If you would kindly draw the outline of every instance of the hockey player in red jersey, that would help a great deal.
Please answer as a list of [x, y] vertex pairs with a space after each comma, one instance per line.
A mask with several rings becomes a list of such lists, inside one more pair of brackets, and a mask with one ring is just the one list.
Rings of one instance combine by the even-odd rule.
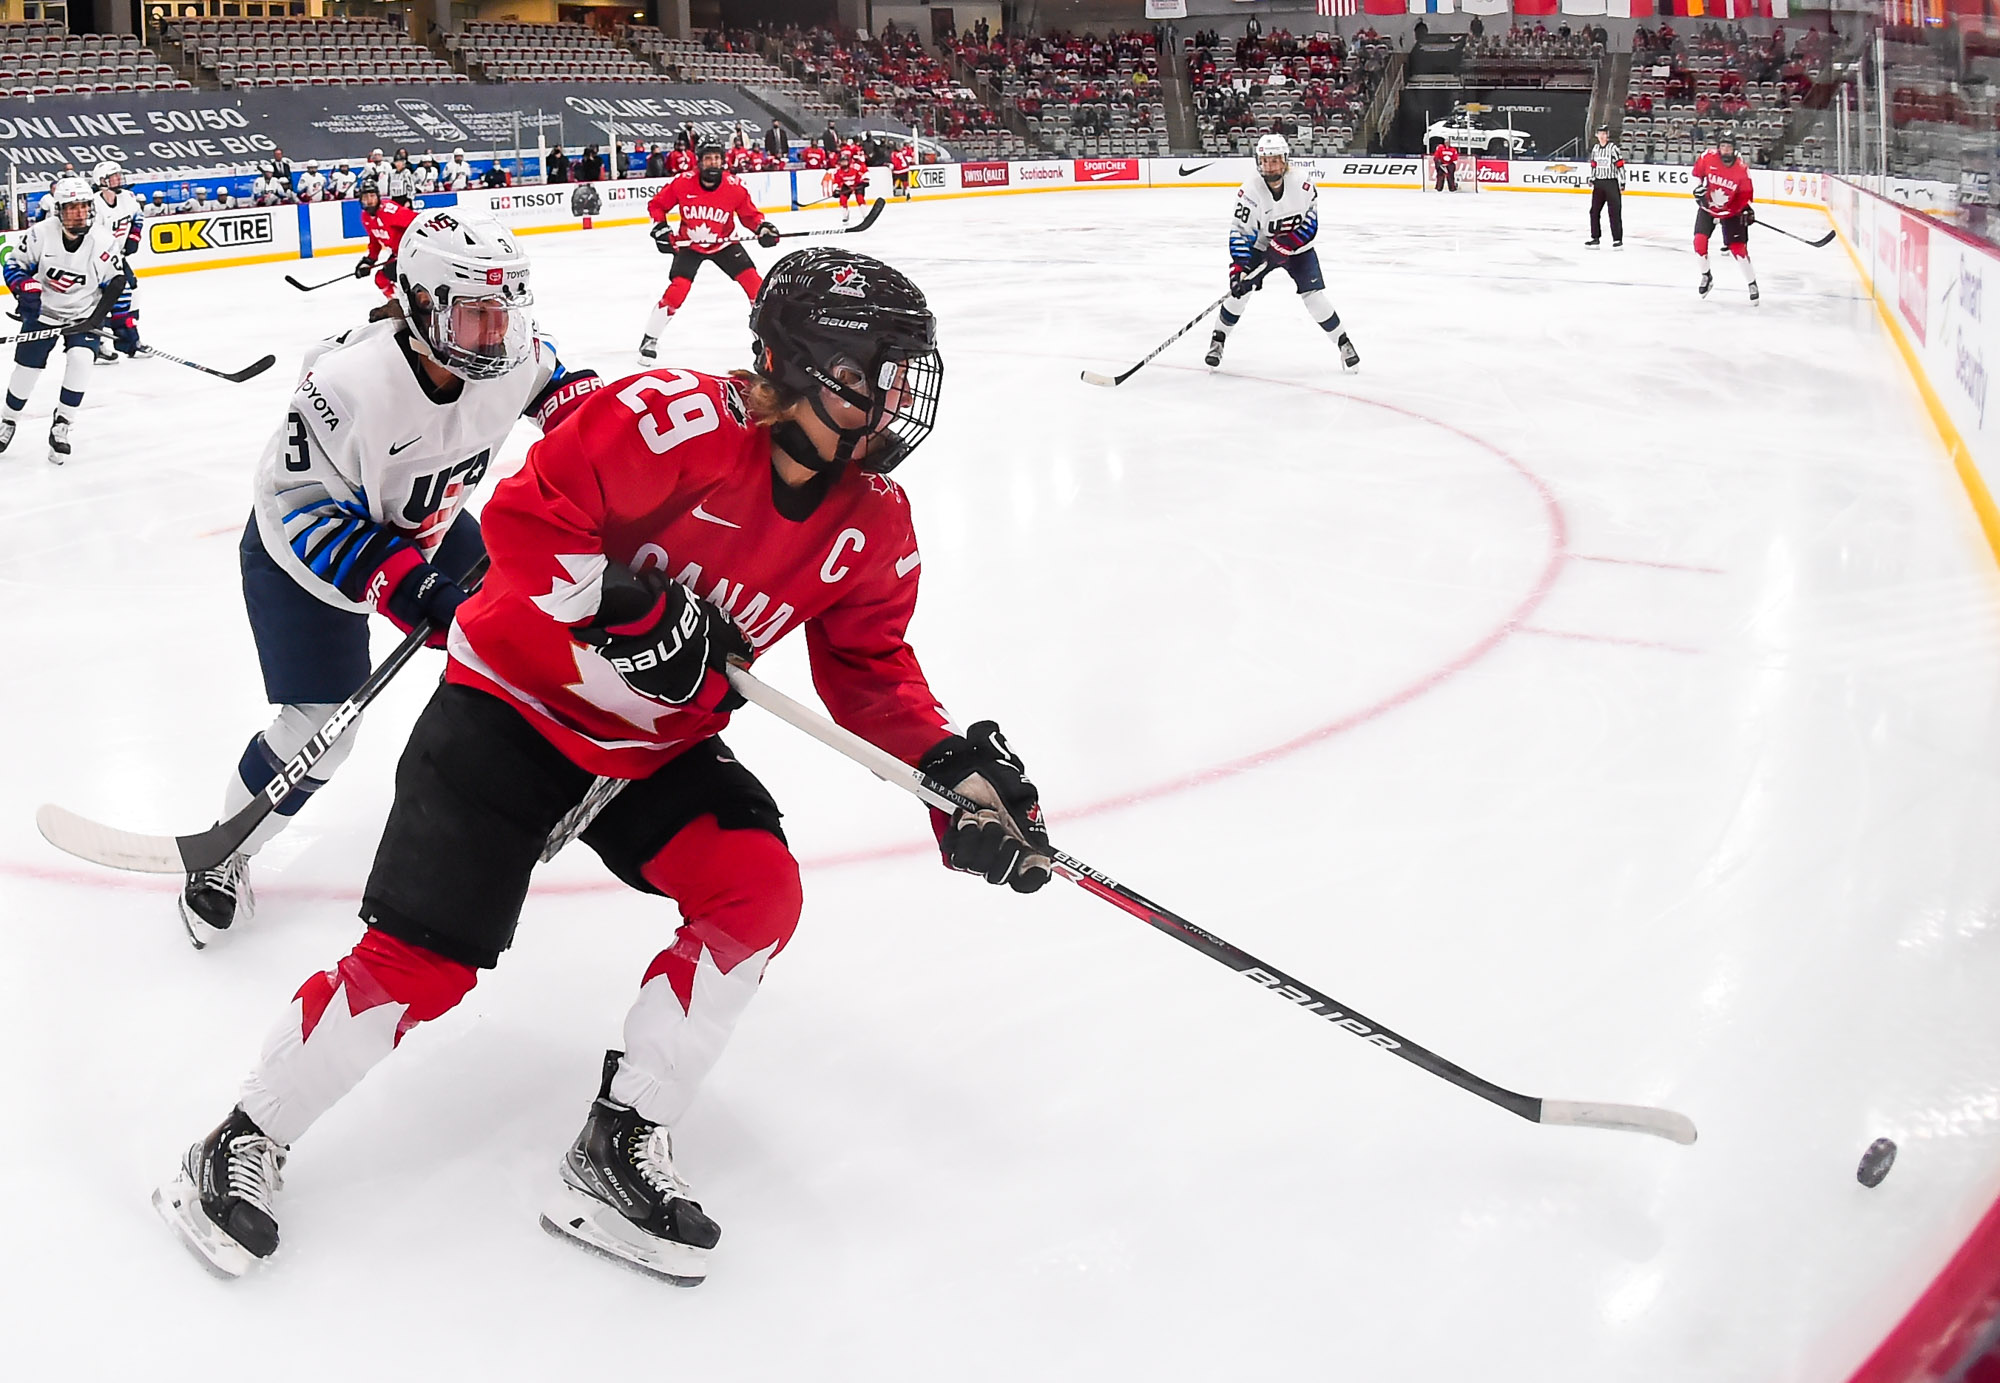
[[800, 160], [805, 168], [815, 170], [825, 170], [829, 165], [830, 156], [818, 143], [808, 143], [801, 153]]
[[1434, 191], [1456, 191], [1456, 166], [1458, 154], [1454, 146], [1447, 142], [1439, 144], [1433, 151], [1435, 182]]
[[849, 202], [851, 198], [857, 206], [866, 202], [867, 162], [866, 155], [859, 143], [850, 139], [839, 148], [834, 176], [834, 190], [842, 210], [843, 224], [849, 219]]
[[1746, 282], [1749, 299], [1754, 304], [1760, 300], [1759, 289], [1747, 245], [1749, 228], [1754, 222], [1752, 178], [1746, 166], [1737, 157], [1733, 139], [1726, 135], [1719, 139], [1715, 149], [1698, 158], [1694, 171], [1694, 195], [1698, 205], [1693, 247], [1703, 263], [1698, 293], [1705, 298], [1713, 286], [1708, 244], [1714, 231], [1720, 226], [1725, 247], [1738, 263]]
[[891, 153], [890, 164], [895, 195], [907, 201], [911, 195], [911, 172], [917, 161], [914, 145], [899, 145]]
[[670, 178], [697, 172], [697, 162], [694, 152], [682, 145], [677, 144], [667, 156], [667, 171]]
[[359, 194], [361, 223], [368, 238], [368, 250], [354, 269], [354, 278], [361, 279], [374, 271], [376, 284], [385, 297], [394, 300], [396, 296], [396, 258], [403, 236], [419, 214], [401, 203], [385, 199], [381, 194], [378, 184], [371, 180], [363, 183]]
[[278, 1247], [273, 1198], [291, 1144], [415, 1028], [453, 1008], [509, 946], [543, 841], [604, 775], [625, 783], [580, 837], [632, 889], [675, 899], [683, 921], [647, 969], [580, 1132], [562, 1161], [543, 1227], [684, 1286], [703, 1280], [720, 1231], [675, 1167], [671, 1133], [801, 915], [801, 882], [770, 793], [718, 737], [738, 699], [723, 671], [802, 627], [815, 686], [838, 723], [983, 805], [934, 822], [945, 864], [1028, 893], [1048, 881], [1051, 859], [1035, 787], [992, 721], [959, 732], [946, 720], [904, 635], [918, 594], [919, 550], [905, 496], [889, 475], [932, 431], [942, 376], [933, 316], [917, 287], [885, 263], [840, 249], [806, 249], [776, 263], [751, 313], [755, 368], [726, 378], [661, 368], [598, 390], [497, 489], [481, 517], [492, 565], [483, 588], [458, 608], [446, 679], [420, 717], [397, 770], [395, 798], [363, 897], [364, 938], [331, 968], [308, 979], [271, 1034], [229, 1117], [189, 1149], [179, 1174], [155, 1196], [163, 1214], [217, 1270], [234, 1276]]
[[[780, 233], [755, 206], [743, 184], [724, 169], [728, 153], [719, 142], [705, 142], [699, 152], [699, 170], [694, 174], [675, 178], [653, 196], [648, 205], [653, 239], [661, 252], [673, 254], [669, 284], [647, 321], [638, 352], [643, 361], [657, 359], [657, 343], [670, 319], [686, 299], [694, 277], [704, 263], [713, 262], [740, 285], [748, 298], [755, 300], [762, 282], [747, 252], [732, 237], [737, 224], [756, 234], [759, 244], [767, 248], [777, 245]], [[678, 227], [667, 223], [668, 212], [679, 209]]]

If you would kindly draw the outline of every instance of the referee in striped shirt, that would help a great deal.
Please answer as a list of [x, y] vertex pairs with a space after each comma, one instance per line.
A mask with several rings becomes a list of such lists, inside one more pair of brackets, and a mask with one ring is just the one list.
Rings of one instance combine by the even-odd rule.
[[1590, 234], [1587, 245], [1594, 248], [1601, 243], [1601, 213], [1608, 207], [1614, 248], [1622, 248], [1623, 236], [1622, 211], [1622, 193], [1624, 158], [1618, 146], [1610, 140], [1609, 127], [1600, 125], [1596, 132], [1596, 145], [1590, 150], [1591, 176]]

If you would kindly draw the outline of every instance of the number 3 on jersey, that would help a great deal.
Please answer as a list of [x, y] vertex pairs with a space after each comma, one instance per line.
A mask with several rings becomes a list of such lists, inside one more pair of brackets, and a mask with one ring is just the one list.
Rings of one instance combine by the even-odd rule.
[[[698, 388], [700, 381], [687, 371], [672, 370], [663, 378], [650, 374], [638, 377], [616, 395], [639, 418], [638, 431], [652, 453], [662, 454], [683, 443], [716, 430], [719, 422], [713, 403], [706, 394], [687, 392]], [[656, 393], [668, 402], [665, 411], [670, 425], [664, 432], [646, 397], [647, 393]]]
[[285, 467], [289, 472], [302, 472], [309, 470], [311, 466], [306, 425], [301, 415], [295, 411], [288, 413], [288, 453], [285, 458]]

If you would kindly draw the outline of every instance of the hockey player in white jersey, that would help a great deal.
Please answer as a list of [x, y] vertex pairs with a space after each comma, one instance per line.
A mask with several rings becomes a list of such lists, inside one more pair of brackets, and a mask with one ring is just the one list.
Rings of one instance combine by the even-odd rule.
[[98, 192], [92, 207], [97, 220], [109, 229], [126, 263], [126, 288], [108, 316], [109, 339], [100, 336], [97, 347], [99, 363], [116, 363], [120, 355], [135, 357], [139, 349], [136, 302], [137, 276], [134, 260], [143, 234], [143, 207], [134, 194], [124, 187], [123, 170], [116, 162], [102, 161], [93, 169], [93, 181]]
[[320, 172], [317, 161], [309, 159], [305, 165], [305, 171], [301, 174], [297, 187], [297, 194], [300, 202], [315, 203], [325, 200], [328, 185], [326, 176]]
[[[492, 220], [442, 208], [422, 215], [407, 232], [397, 259], [395, 295], [369, 322], [310, 351], [284, 420], [267, 444], [254, 484], [253, 513], [239, 545], [245, 602], [269, 701], [280, 709], [272, 725], [251, 738], [224, 792], [223, 819], [245, 806], [362, 683], [370, 670], [368, 614], [381, 613], [406, 632], [428, 618], [438, 626], [438, 647], [465, 592], [457, 583], [484, 552], [477, 522], [461, 510], [521, 416], [549, 429], [600, 382], [592, 370], [567, 371], [530, 321], [529, 261], [508, 232]], [[190, 939], [200, 948], [255, 906], [246, 876], [247, 857], [276, 835], [343, 761], [355, 737], [350, 729], [229, 861], [188, 877], [178, 907]]]
[[60, 178], [48, 194], [54, 213], [30, 227], [8, 252], [1, 276], [16, 299], [24, 335], [51, 329], [64, 329], [62, 335], [17, 341], [14, 368], [0, 416], [0, 452], [11, 444], [18, 422], [59, 338], [63, 347], [64, 372], [49, 438], [48, 460], [61, 465], [71, 454], [71, 429], [89, 377], [99, 330], [127, 285], [121, 245], [93, 212], [94, 195], [82, 178]]
[[1317, 190], [1305, 175], [1290, 169], [1288, 141], [1276, 133], [1260, 136], [1255, 148], [1257, 171], [1239, 190], [1230, 226], [1229, 302], [1224, 303], [1204, 362], [1211, 368], [1219, 367], [1228, 338], [1241, 319], [1244, 298], [1281, 270], [1290, 275], [1306, 311], [1337, 345], [1346, 369], [1357, 369], [1360, 358], [1325, 290], [1321, 269], [1313, 243], [1318, 231]]

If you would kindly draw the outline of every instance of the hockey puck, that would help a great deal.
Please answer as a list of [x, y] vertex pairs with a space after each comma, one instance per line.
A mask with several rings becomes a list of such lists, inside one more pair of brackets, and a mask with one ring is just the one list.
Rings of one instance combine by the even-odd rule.
[[1862, 1156], [1856, 1171], [1856, 1179], [1864, 1186], [1872, 1188], [1879, 1185], [1887, 1176], [1896, 1158], [1897, 1145], [1889, 1138], [1879, 1138], [1870, 1144]]

